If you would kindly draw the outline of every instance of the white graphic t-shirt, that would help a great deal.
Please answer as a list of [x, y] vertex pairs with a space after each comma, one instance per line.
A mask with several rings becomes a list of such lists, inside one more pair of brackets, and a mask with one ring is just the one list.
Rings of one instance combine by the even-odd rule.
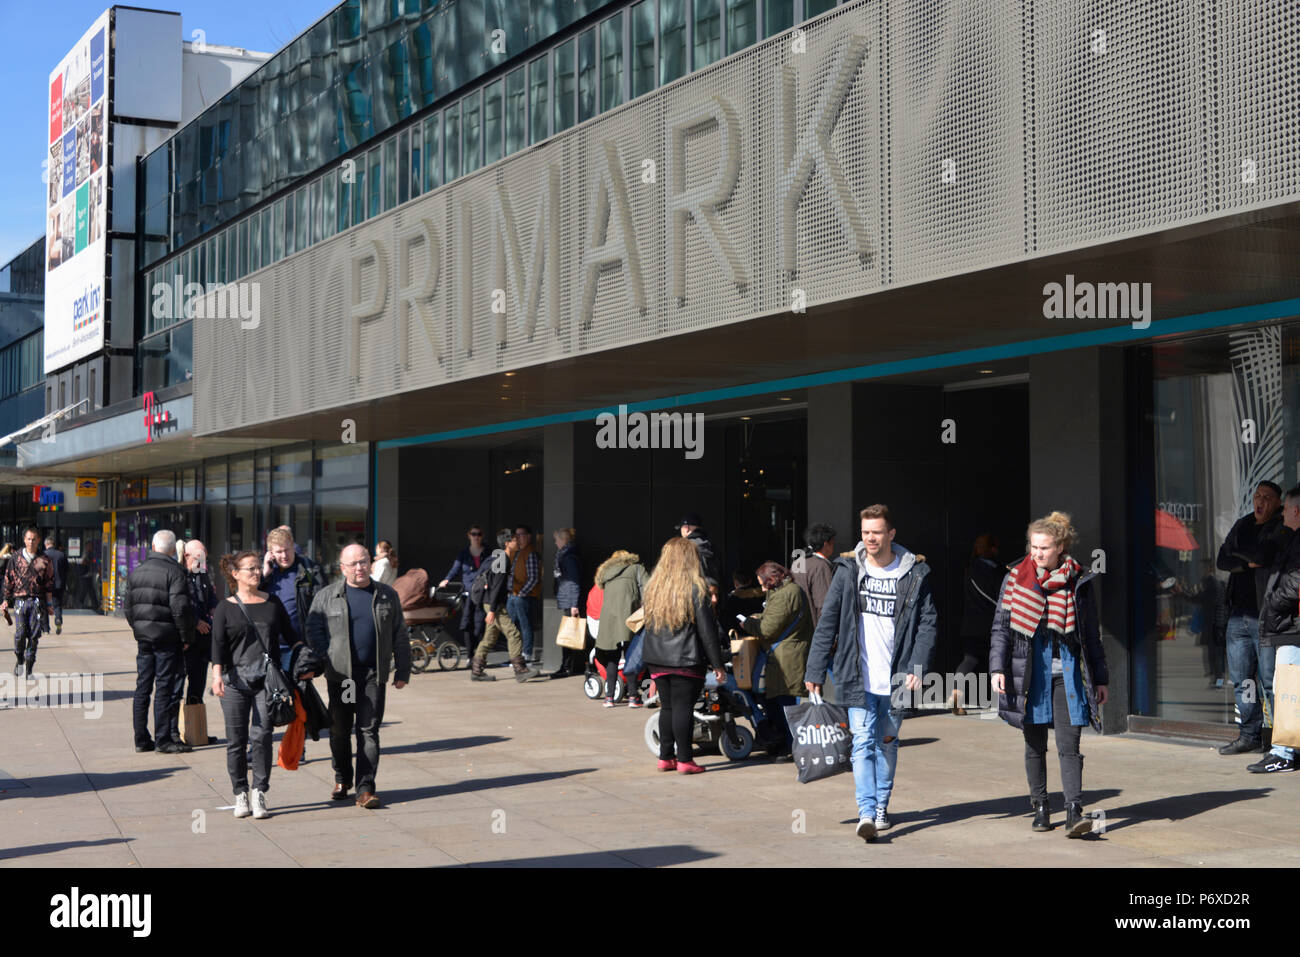
[[898, 583], [905, 570], [899, 553], [895, 551], [893, 561], [882, 570], [864, 561], [864, 571], [859, 580], [862, 621], [860, 636], [860, 651], [865, 688], [870, 694], [889, 695], [891, 690], [894, 644], [894, 614]]

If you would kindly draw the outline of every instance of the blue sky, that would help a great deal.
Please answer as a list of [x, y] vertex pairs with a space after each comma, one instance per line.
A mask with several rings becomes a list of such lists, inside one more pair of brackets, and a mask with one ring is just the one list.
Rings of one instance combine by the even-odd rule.
[[[2, 114], [5, 142], [0, 152], [0, 265], [6, 262], [44, 233], [45, 189], [41, 177], [47, 135], [47, 85], [50, 72], [110, 3], [105, 0], [61, 0], [54, 5], [23, 0], [0, 0], [0, 89], [6, 90]], [[126, 4], [180, 12], [183, 18], [182, 36], [189, 40], [193, 29], [203, 29], [208, 43], [237, 46], [273, 54], [336, 5], [340, 0], [151, 0]]]

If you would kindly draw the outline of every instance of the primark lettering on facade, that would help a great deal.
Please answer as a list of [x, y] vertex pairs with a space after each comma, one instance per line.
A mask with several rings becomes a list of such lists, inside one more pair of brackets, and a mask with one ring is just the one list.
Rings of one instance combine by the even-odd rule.
[[[766, 76], [764, 92], [725, 82], [728, 70], [753, 77], [742, 59], [700, 76], [656, 94], [666, 99], [661, 141], [648, 151], [662, 162], [646, 164], [646, 149], [636, 149], [640, 110], [660, 111], [663, 100], [634, 104], [568, 136], [413, 201], [258, 273], [267, 322], [234, 336], [210, 322], [196, 323], [196, 376], [199, 388], [258, 378], [274, 362], [316, 379], [315, 408], [403, 391], [522, 365], [716, 324], [719, 316], [740, 317], [789, 308], [789, 284], [808, 285], [827, 256], [810, 257], [800, 247], [809, 230], [799, 214], [815, 191], [837, 246], [852, 269], [865, 273], [874, 259], [870, 232], [853, 182], [869, 182], [862, 170], [848, 176], [842, 159], [854, 146], [837, 128], [862, 75], [869, 39], [840, 25]], [[232, 384], [215, 402], [206, 402], [196, 428], [201, 433], [299, 411], [252, 399]], [[765, 251], [758, 220], [770, 223], [779, 269], [764, 269]], [[183, 294], [165, 287], [154, 292], [158, 310], [184, 309]], [[756, 116], [770, 94], [777, 100], [772, 116]]]

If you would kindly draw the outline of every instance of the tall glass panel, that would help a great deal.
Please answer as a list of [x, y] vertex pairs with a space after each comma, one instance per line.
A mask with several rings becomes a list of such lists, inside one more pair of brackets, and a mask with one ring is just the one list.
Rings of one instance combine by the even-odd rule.
[[397, 160], [397, 146], [395, 137], [390, 137], [384, 144], [382, 149], [383, 171], [382, 175], [383, 185], [383, 210], [386, 211], [393, 208], [397, 202], [397, 181], [398, 177]]
[[249, 249], [249, 223], [247, 218], [238, 224], [237, 248], [237, 266], [235, 279], [239, 279], [246, 275], [249, 271], [248, 253]]
[[423, 129], [421, 125], [417, 124], [410, 129], [409, 186], [409, 195], [413, 198], [418, 196], [422, 193], [423, 181], [423, 154], [422, 149]]
[[310, 447], [283, 452], [276, 452], [271, 472], [272, 478], [272, 494], [299, 491], [309, 491], [311, 486], [312, 457]]
[[632, 94], [634, 98], [655, 89], [656, 66], [655, 47], [655, 6], [653, 0], [642, 0], [630, 8], [632, 57]]
[[504, 80], [498, 80], [485, 87], [483, 94], [483, 120], [484, 166], [502, 158], [502, 149], [504, 130], [503, 103], [504, 89]]
[[445, 172], [443, 182], [449, 182], [460, 175], [460, 104], [458, 103], [444, 110], [445, 125], [443, 151]]
[[554, 132], [558, 133], [573, 125], [575, 116], [576, 60], [575, 41], [571, 40], [554, 49], [552, 56], [552, 63], [554, 74], [554, 91], [553, 114]]
[[764, 35], [768, 37], [794, 26], [794, 0], [764, 0]]
[[411, 182], [410, 171], [411, 165], [410, 142], [410, 133], [404, 129], [399, 135], [397, 141], [397, 204], [405, 203], [411, 197]]
[[722, 40], [720, 0], [695, 0], [694, 7], [693, 40], [693, 69], [699, 69], [721, 58], [722, 54]]
[[523, 148], [526, 142], [527, 108], [525, 74], [524, 68], [520, 67], [507, 75], [505, 79], [505, 102], [504, 149], [507, 156]]
[[276, 201], [273, 208], [273, 226], [274, 232], [273, 261], [277, 262], [285, 257], [285, 225], [284, 220], [286, 204], [284, 198]]
[[382, 158], [381, 149], [377, 147], [367, 153], [367, 183], [369, 198], [367, 218], [377, 216], [382, 210]]
[[481, 167], [481, 149], [480, 96], [477, 92], [466, 97], [461, 101], [463, 130], [463, 173], [469, 173]]
[[603, 22], [600, 28], [601, 90], [601, 110], [607, 111], [623, 103], [623, 14], [619, 13]]
[[367, 165], [366, 155], [362, 154], [353, 158], [353, 181], [351, 185], [352, 201], [352, 207], [351, 224], [355, 226], [365, 221], [367, 217], [366, 173]]
[[312, 209], [311, 218], [311, 235], [308, 241], [313, 244], [320, 242], [323, 235], [322, 181], [319, 179], [311, 184], [310, 196]]
[[549, 134], [548, 93], [548, 59], [544, 56], [533, 60], [529, 65], [530, 130], [529, 139], [530, 144], [534, 144], [546, 138]]
[[307, 247], [310, 233], [310, 209], [308, 189], [304, 187], [297, 190], [295, 198], [295, 247], [299, 252]]
[[286, 257], [293, 254], [297, 248], [295, 244], [296, 237], [295, 228], [295, 197], [291, 195], [285, 199], [284, 212], [285, 219], [284, 226], [285, 241], [284, 246], [284, 253]]
[[264, 211], [259, 211], [250, 218], [250, 259], [249, 263], [250, 273], [259, 270], [262, 266], [262, 221], [264, 217]]
[[337, 215], [336, 222], [337, 232], [342, 232], [350, 227], [353, 184], [345, 181], [344, 177], [340, 171], [336, 182], [337, 208]]
[[727, 28], [727, 53], [731, 54], [754, 44], [757, 40], [757, 0], [725, 0]]
[[440, 147], [442, 124], [442, 113], [436, 113], [424, 121], [424, 166], [425, 170], [423, 188], [426, 192], [437, 188], [443, 183], [440, 156]]
[[660, 0], [660, 72], [659, 81], [662, 86], [686, 74], [686, 45], [685, 28], [686, 0]]
[[578, 39], [578, 121], [582, 122], [594, 116], [597, 111], [596, 30], [592, 28], [582, 33]]
[[334, 235], [337, 229], [338, 206], [337, 183], [337, 170], [332, 170], [323, 177], [322, 186], [322, 199], [323, 203], [322, 216], [322, 238], [327, 239]]
[[837, 0], [804, 0], [804, 20], [813, 17], [834, 8], [837, 4]]

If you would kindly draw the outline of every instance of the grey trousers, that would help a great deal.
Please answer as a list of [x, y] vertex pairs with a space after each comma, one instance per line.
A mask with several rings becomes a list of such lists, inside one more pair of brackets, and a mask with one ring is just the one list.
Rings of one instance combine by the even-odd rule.
[[[1082, 778], [1083, 756], [1078, 752], [1082, 727], [1072, 725], [1065, 694], [1063, 677], [1059, 675], [1053, 677], [1052, 694], [1055, 741], [1059, 759], [1065, 803], [1082, 803]], [[1048, 801], [1046, 758], [1048, 724], [1023, 724], [1025, 744], [1025, 765], [1032, 801]]]
[[274, 729], [271, 723], [264, 690], [252, 691], [242, 690], [227, 683], [221, 702], [227, 738], [227, 766], [233, 794], [248, 792], [248, 763], [250, 750], [253, 760], [253, 788], [264, 792], [268, 791], [272, 759], [272, 741]]

